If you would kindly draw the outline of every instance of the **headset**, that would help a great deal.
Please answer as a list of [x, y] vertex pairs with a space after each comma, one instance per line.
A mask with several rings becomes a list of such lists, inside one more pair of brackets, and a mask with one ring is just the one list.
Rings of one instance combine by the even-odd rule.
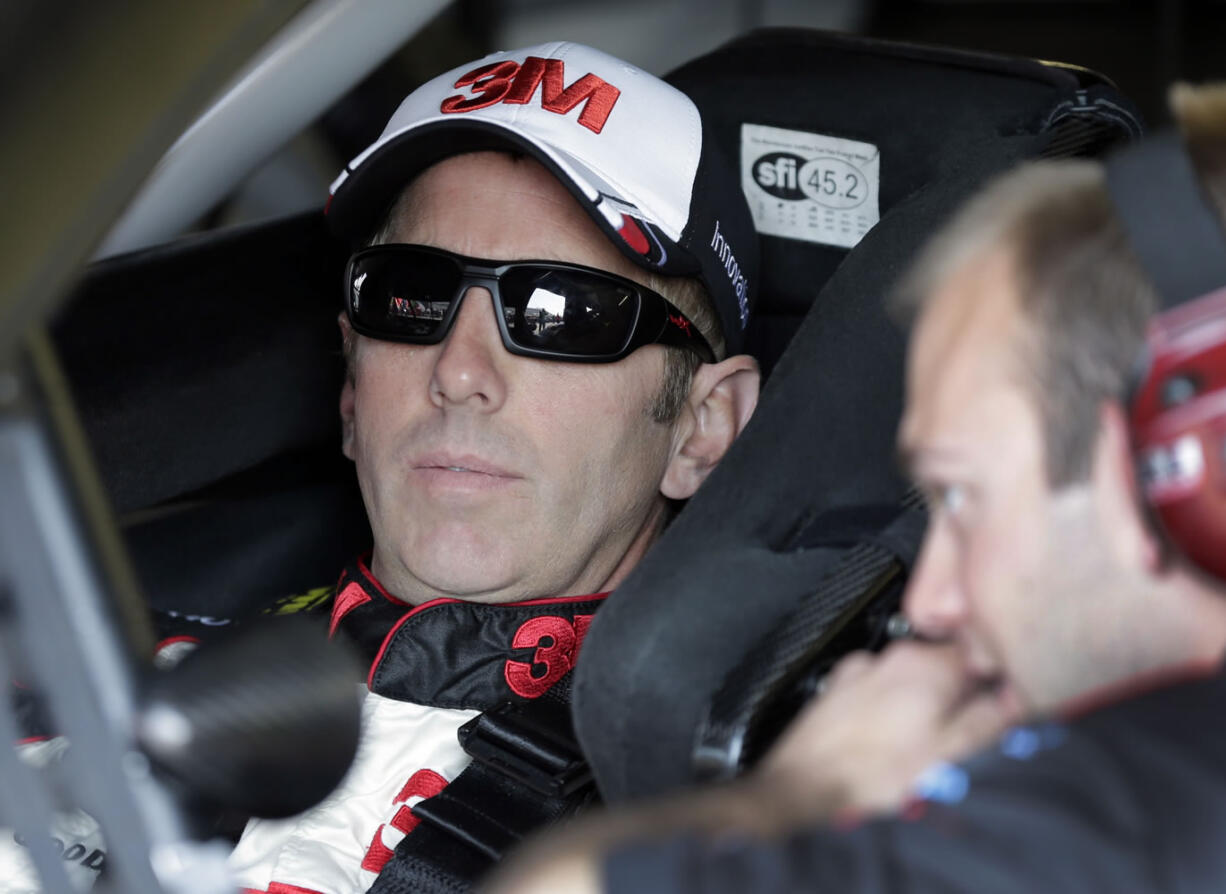
[[1180, 134], [1170, 129], [1125, 149], [1106, 160], [1107, 188], [1133, 252], [1158, 292], [1159, 309], [1149, 322], [1128, 409], [1134, 455], [1145, 501], [1169, 542], [1201, 570], [1226, 581], [1226, 231], [1197, 176]]

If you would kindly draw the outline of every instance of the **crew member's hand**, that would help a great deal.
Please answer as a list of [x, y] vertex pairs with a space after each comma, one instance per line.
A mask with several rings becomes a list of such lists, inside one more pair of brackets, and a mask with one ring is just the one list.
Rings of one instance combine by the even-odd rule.
[[893, 644], [881, 654], [853, 653], [838, 664], [831, 674], [824, 692], [802, 711], [757, 770], [758, 783], [772, 790], [795, 819], [806, 819], [809, 804], [828, 816], [831, 808], [870, 812], [895, 810], [904, 804], [919, 774], [937, 761], [956, 761], [990, 744], [1010, 725], [1020, 720], [1020, 706], [1011, 698], [970, 677], [955, 647], [906, 641]]
[[888, 811], [902, 805], [919, 773], [938, 760], [957, 760], [988, 744], [1020, 716], [1017, 706], [970, 678], [953, 647], [905, 642], [895, 644], [879, 656], [852, 654], [833, 670], [826, 691], [799, 715], [757, 770], [732, 784], [712, 787], [632, 808], [602, 811], [536, 840], [512, 855], [481, 889], [486, 894], [549, 894], [556, 891], [592, 892], [598, 890], [603, 856], [620, 843], [688, 830], [695, 833], [732, 832], [768, 836], [827, 821], [841, 809]]
[[513, 858], [503, 863], [494, 875], [484, 881], [479, 887], [480, 894], [597, 894], [602, 889], [600, 862], [604, 856], [594, 843], [582, 843], [568, 844], [564, 842], [543, 849], [539, 846], [534, 850], [516, 853]]

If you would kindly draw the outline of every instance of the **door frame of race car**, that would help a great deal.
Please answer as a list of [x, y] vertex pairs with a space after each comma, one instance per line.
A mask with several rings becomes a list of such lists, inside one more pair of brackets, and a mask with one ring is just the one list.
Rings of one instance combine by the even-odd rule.
[[[72, 890], [62, 854], [49, 834], [53, 814], [68, 802], [87, 809], [107, 840], [107, 868], [98, 887], [106, 891], [231, 891], [224, 868], [225, 845], [193, 842], [184, 809], [156, 775], [138, 745], [141, 689], [153, 638], [138, 588], [45, 325], [78, 279], [90, 255], [158, 161], [201, 108], [278, 32], [309, 12], [307, 0], [221, 0], [205, 5], [131, 0], [121, 14], [85, 0], [24, 0], [11, 11], [0, 66], [0, 120], [12, 123], [0, 145], [7, 222], [0, 246], [0, 677], [36, 688], [56, 729], [78, 745], [54, 772], [38, 773], [23, 764], [12, 747], [0, 748], [0, 825], [11, 827], [26, 848], [44, 890]], [[7, 704], [0, 711], [0, 735], [17, 742], [17, 717]], [[344, 6], [329, 0], [316, 0], [314, 18], [320, 6]]]

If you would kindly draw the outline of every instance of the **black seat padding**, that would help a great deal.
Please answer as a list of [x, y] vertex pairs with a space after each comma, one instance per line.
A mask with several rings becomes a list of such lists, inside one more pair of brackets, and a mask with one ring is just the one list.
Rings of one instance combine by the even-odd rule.
[[1096, 152], [1139, 133], [1139, 122], [1126, 99], [1088, 74], [1024, 60], [898, 45], [812, 31], [783, 29], [754, 33], [681, 68], [668, 79], [691, 94], [727, 152], [739, 158], [741, 124], [747, 122], [850, 138], [878, 145], [881, 159], [880, 221], [852, 251], [763, 235], [760, 313], [750, 342], [769, 356], [796, 331], [772, 375], [749, 427], [699, 493], [595, 619], [576, 672], [576, 727], [604, 797], [613, 802], [690, 784], [694, 736], [711, 695], [738, 661], [839, 560], [840, 546], [795, 548], [801, 533], [813, 544], [812, 521], [835, 508], [897, 502], [906, 488], [894, 462], [894, 435], [900, 413], [905, 334], [887, 315], [883, 299], [926, 236], [984, 179], [1026, 157]]
[[194, 236], [94, 264], [55, 323], [53, 333], [105, 486], [120, 517], [136, 568], [154, 608], [223, 621], [267, 605], [276, 599], [332, 583], [341, 568], [371, 542], [351, 463], [341, 457], [337, 402], [343, 371], [336, 318], [347, 247], [330, 237], [320, 211], [271, 223]]

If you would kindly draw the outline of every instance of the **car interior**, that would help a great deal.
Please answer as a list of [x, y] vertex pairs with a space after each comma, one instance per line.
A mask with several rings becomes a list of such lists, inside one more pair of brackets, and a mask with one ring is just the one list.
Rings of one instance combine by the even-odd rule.
[[[895, 464], [894, 435], [901, 409], [905, 330], [888, 309], [891, 287], [924, 238], [984, 179], [1025, 159], [1099, 155], [1142, 134], [1141, 114], [1109, 79], [1085, 68], [1018, 57], [901, 43], [801, 28], [752, 31], [676, 69], [666, 79], [692, 96], [724, 150], [749, 179], [790, 153], [761, 141], [762, 129], [865, 144], [873, 157], [875, 216], [866, 233], [847, 233], [851, 212], [809, 224], [835, 236], [798, 239], [807, 222], [781, 221], [786, 199], [762, 189], [756, 214], [793, 235], [761, 232], [761, 283], [748, 345], [765, 373], [761, 402], [743, 437], [593, 622], [574, 681], [574, 730], [604, 800], [615, 803], [738, 773], [752, 764], [834, 661], [850, 649], [882, 645], [923, 530], [923, 512]], [[347, 247], [331, 237], [318, 210], [271, 221], [200, 233], [94, 262], [50, 327], [90, 447], [157, 627], [163, 636], [325, 608], [337, 571], [371, 542], [352, 464], [341, 456], [337, 398], [344, 375], [337, 324]], [[812, 151], [800, 147], [791, 153], [800, 170]], [[835, 167], [853, 188], [870, 185]]]
[[[743, 674], [740, 659], [803, 601], [826, 598], [848, 550], [885, 528], [906, 489], [893, 460], [893, 434], [900, 411], [904, 331], [884, 307], [892, 281], [919, 243], [958, 201], [989, 175], [1025, 158], [1094, 154], [1140, 134], [1139, 115], [1107, 80], [1087, 70], [1024, 59], [900, 44], [801, 29], [754, 32], [682, 67], [668, 77], [695, 99], [729, 157], [743, 159], [742, 128], [758, 124], [866, 141], [880, 152], [880, 222], [853, 248], [763, 234], [762, 283], [748, 344], [767, 375], [764, 395], [750, 427], [709, 482], [594, 624], [577, 680], [577, 727], [605, 796], [612, 799], [659, 791], [694, 779], [694, 739], [706, 707], [726, 677]], [[351, 464], [340, 455], [336, 400], [343, 373], [336, 322], [346, 248], [329, 235], [321, 214], [310, 212], [274, 222], [187, 237], [94, 264], [53, 328], [92, 446], [152, 608], [171, 631], [175, 618], [222, 622], [285, 608], [286, 600], [328, 587], [338, 568], [368, 545], [370, 537]], [[803, 633], [812, 642], [859, 594], [852, 587]], [[890, 552], [908, 563], [920, 529], [912, 529]]]

